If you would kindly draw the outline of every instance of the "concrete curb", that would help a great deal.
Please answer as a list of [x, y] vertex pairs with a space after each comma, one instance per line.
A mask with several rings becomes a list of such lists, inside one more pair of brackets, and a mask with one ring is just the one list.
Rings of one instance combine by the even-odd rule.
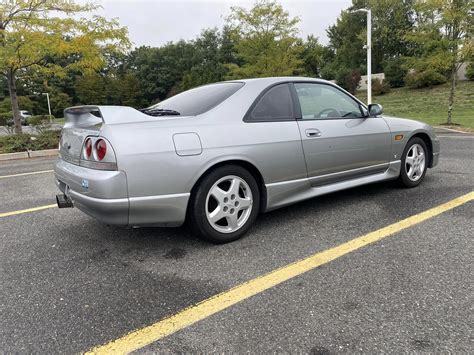
[[464, 134], [470, 134], [470, 133], [472, 134], [473, 132], [457, 130], [456, 129], [448, 128], [441, 126], [434, 126], [435, 129], [442, 129], [448, 131]]
[[28, 151], [29, 158], [42, 157], [46, 157], [57, 156], [58, 154], [58, 149], [50, 149], [48, 150], [32, 151]]
[[0, 154], [0, 161], [6, 161], [11, 160], [24, 159], [42, 157], [49, 157], [56, 156], [58, 153], [58, 149], [48, 149], [50, 150], [28, 151], [24, 152], [12, 153]]
[[20, 152], [16, 153], [12, 153], [0, 154], [0, 161], [14, 160], [18, 159], [22, 159], [29, 158], [29, 156], [28, 152]]

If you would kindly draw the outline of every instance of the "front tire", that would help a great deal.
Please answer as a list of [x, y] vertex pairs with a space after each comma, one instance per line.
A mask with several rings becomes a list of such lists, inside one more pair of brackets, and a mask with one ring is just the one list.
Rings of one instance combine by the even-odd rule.
[[227, 243], [241, 238], [249, 229], [255, 220], [259, 211], [260, 203], [260, 195], [258, 185], [252, 174], [242, 167], [235, 165], [226, 165], [212, 171], [204, 177], [191, 197], [189, 218], [192, 229], [201, 237], [215, 243]]
[[414, 137], [409, 140], [404, 150], [401, 163], [402, 163], [399, 181], [402, 185], [408, 188], [412, 188], [418, 186], [423, 180], [427, 171], [428, 159], [428, 150], [424, 141], [418, 137]]

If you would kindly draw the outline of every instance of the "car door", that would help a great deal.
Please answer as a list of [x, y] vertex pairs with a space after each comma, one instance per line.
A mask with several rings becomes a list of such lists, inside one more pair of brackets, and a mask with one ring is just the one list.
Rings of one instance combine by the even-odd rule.
[[297, 115], [308, 175], [312, 186], [317, 186], [381, 172], [388, 168], [391, 141], [389, 127], [381, 117], [367, 117], [367, 111], [352, 97], [333, 85], [322, 83], [295, 82], [293, 87], [299, 111]]
[[252, 104], [244, 118], [245, 124], [238, 127], [239, 131], [239, 148], [255, 162], [263, 176], [267, 184], [304, 179], [307, 175], [306, 166], [301, 141], [299, 128], [296, 122], [294, 102], [289, 82], [272, 85], [264, 89]]

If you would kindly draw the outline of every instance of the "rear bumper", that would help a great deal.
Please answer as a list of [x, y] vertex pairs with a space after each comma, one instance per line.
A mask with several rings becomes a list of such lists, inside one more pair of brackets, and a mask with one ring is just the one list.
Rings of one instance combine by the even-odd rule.
[[[55, 165], [56, 184], [63, 193], [67, 193], [74, 206], [83, 212], [106, 224], [124, 226], [180, 226], [185, 222], [186, 211], [190, 193], [153, 196], [133, 197], [128, 197], [127, 177], [124, 171], [106, 171], [87, 168], [69, 163], [59, 158]], [[69, 187], [67, 192], [65, 186]]]
[[[127, 190], [127, 184], [126, 173], [119, 171], [107, 171], [90, 169], [69, 163], [61, 159], [57, 159], [55, 166], [55, 171], [56, 183], [58, 187], [63, 193], [67, 193], [76, 208], [106, 224], [127, 226], [129, 221], [129, 202]], [[66, 192], [66, 186], [70, 187]]]

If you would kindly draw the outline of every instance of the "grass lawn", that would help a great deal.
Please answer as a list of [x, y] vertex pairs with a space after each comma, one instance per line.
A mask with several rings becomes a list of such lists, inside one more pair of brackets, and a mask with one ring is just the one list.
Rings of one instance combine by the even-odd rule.
[[[384, 114], [405, 118], [409, 118], [419, 120], [430, 124], [434, 126], [438, 126], [446, 123], [447, 117], [448, 99], [450, 87], [448, 83], [431, 88], [417, 89], [400, 88], [394, 89], [388, 94], [373, 97], [373, 103], [378, 103], [382, 105], [384, 109]], [[461, 125], [453, 128], [459, 128], [472, 131], [474, 130], [474, 81], [462, 81], [458, 83], [455, 95], [453, 114], [453, 123]], [[366, 102], [366, 91], [359, 91], [355, 95], [364, 102]]]

